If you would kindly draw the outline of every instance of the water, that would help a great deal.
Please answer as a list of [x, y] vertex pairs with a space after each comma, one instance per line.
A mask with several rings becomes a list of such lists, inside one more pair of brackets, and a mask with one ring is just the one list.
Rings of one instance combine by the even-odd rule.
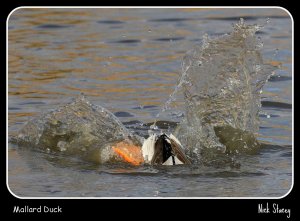
[[[259, 147], [259, 142], [256, 141], [255, 136], [259, 128], [259, 113], [261, 106], [261, 92], [264, 85], [270, 77], [279, 66], [268, 64], [263, 60], [260, 50], [262, 46], [262, 42], [257, 40], [255, 34], [264, 27], [260, 25], [247, 25], [241, 17], [239, 22], [233, 26], [231, 33], [215, 38], [210, 38], [207, 34], [203, 36], [202, 44], [197, 45], [184, 56], [182, 68], [183, 74], [177, 87], [182, 88], [185, 99], [185, 117], [176, 132], [177, 135], [184, 145], [201, 158], [200, 155], [204, 150], [208, 151], [217, 149], [221, 152], [225, 152], [229, 153], [245, 151], [250, 152]], [[173, 98], [176, 94], [171, 95]]]
[[204, 165], [165, 167], [143, 167], [135, 168], [118, 165], [98, 165], [75, 158], [55, 153], [49, 153], [8, 145], [8, 181], [10, 189], [19, 196], [168, 196], [183, 197], [196, 196], [212, 197], [233, 196], [268, 196], [280, 197], [290, 189], [292, 180], [292, 66], [291, 21], [287, 13], [279, 9], [42, 9], [22, 9], [15, 12], [10, 18], [8, 25], [9, 46], [8, 51], [8, 127], [9, 137], [16, 135], [28, 120], [49, 110], [70, 102], [70, 98], [76, 97], [83, 91], [91, 102], [105, 107], [116, 115], [130, 131], [146, 137], [153, 121], [157, 120], [156, 126], [161, 130], [173, 131], [186, 115], [184, 98], [177, 92], [175, 102], [168, 102], [168, 98], [176, 88], [182, 72], [181, 61], [187, 51], [203, 40], [206, 32], [209, 39], [229, 33], [232, 24], [236, 24], [242, 16], [246, 23], [269, 23], [257, 33], [263, 43], [262, 54], [265, 61], [270, 61], [273, 67], [281, 64], [264, 88], [261, 95], [263, 100], [258, 134], [258, 140], [264, 144], [258, 153], [235, 156], [231, 163], [218, 166], [218, 161], [214, 166]]

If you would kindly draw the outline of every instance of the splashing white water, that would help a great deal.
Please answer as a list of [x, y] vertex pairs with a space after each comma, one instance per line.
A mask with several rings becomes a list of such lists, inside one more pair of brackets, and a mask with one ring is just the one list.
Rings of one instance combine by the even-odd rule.
[[[182, 143], [193, 153], [198, 153], [205, 149], [213, 149], [225, 152], [229, 150], [233, 150], [239, 152], [238, 148], [250, 149], [258, 145], [254, 135], [258, 132], [259, 126], [259, 113], [261, 105], [260, 101], [262, 88], [276, 67], [265, 63], [260, 52], [262, 50], [263, 44], [260, 38], [255, 36], [255, 33], [264, 27], [261, 25], [247, 25], [242, 18], [238, 23], [233, 26], [233, 31], [218, 38], [211, 38], [207, 35], [203, 36], [202, 44], [195, 46], [193, 50], [188, 51], [183, 59], [182, 66], [182, 73], [178, 85], [170, 96], [169, 100], [163, 105], [162, 112], [170, 108], [170, 104], [175, 101], [178, 92], [183, 92], [185, 100], [185, 117], [175, 132]], [[226, 137], [222, 136], [226, 133]]]

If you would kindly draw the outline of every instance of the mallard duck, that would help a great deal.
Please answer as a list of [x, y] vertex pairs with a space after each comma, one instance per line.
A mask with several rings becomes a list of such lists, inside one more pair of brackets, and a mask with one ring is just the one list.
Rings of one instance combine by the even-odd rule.
[[144, 141], [142, 147], [135, 145], [129, 141], [123, 141], [119, 142], [112, 146], [111, 151], [114, 153], [110, 155], [112, 156], [117, 155], [118, 157], [115, 156], [115, 159], [120, 158], [125, 162], [134, 165], [148, 164], [155, 165], [172, 165], [187, 164], [191, 164], [191, 163], [184, 153], [181, 143], [177, 139], [176, 137], [171, 134], [169, 136], [165, 134], [158, 135], [154, 134]]

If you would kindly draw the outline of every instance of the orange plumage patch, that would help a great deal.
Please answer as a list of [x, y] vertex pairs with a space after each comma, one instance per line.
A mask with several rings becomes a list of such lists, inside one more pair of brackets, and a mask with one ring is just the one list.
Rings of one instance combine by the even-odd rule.
[[125, 161], [131, 164], [136, 166], [141, 165], [144, 161], [142, 154], [141, 147], [139, 147], [124, 141], [122, 141], [112, 146], [112, 148], [114, 151], [116, 153]]

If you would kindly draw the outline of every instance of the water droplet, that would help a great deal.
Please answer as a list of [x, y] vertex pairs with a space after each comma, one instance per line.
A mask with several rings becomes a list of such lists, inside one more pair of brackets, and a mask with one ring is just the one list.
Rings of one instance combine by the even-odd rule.
[[268, 114], [267, 117], [268, 118], [272, 117]]
[[270, 22], [270, 18], [267, 18], [266, 20], [266, 24], [269, 24]]
[[244, 25], [244, 19], [242, 18], [240, 18], [239, 24], [242, 25]]
[[257, 64], [255, 66], [255, 71], [257, 72], [261, 71], [261, 66]]
[[159, 192], [160, 191], [154, 191], [154, 196], [158, 196]]
[[202, 49], [205, 49], [209, 47], [209, 35], [206, 33], [205, 33], [202, 38]]
[[196, 62], [197, 66], [201, 66], [202, 65], [202, 61], [200, 60]]
[[121, 36], [124, 38], [128, 37], [124, 34]]
[[276, 57], [279, 51], [279, 50], [280, 49], [276, 48], [274, 53], [273, 56]]
[[150, 29], [148, 29], [149, 34], [151, 32], [153, 31]]
[[151, 128], [149, 129], [156, 130], [159, 128], [155, 125], [155, 123], [149, 127]]
[[256, 50], [261, 49], [263, 46], [263, 42], [259, 42], [256, 46]]
[[66, 145], [67, 143], [64, 141], [59, 141], [57, 144], [57, 146], [61, 152], [62, 152], [67, 150]]
[[111, 64], [111, 62], [106, 62], [102, 65], [104, 66], [107, 67], [105, 66], [110, 66]]

